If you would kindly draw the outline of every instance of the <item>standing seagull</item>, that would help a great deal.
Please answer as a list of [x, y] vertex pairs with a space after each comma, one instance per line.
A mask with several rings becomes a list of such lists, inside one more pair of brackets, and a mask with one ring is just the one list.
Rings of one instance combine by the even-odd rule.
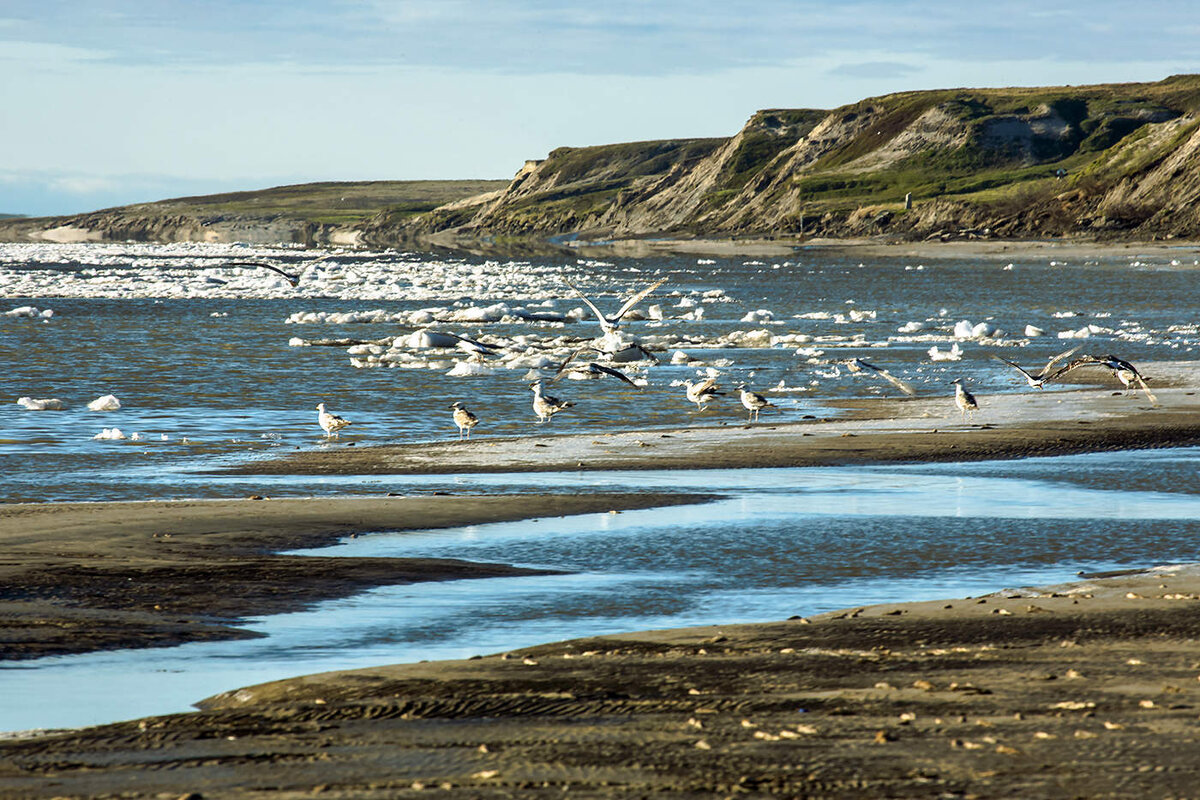
[[704, 411], [708, 403], [718, 396], [724, 396], [723, 392], [718, 391], [718, 386], [715, 378], [711, 377], [703, 381], [699, 381], [694, 384], [690, 381], [684, 381], [688, 400], [697, 404], [699, 411]]
[[450, 407], [453, 411], [453, 419], [460, 431], [460, 442], [464, 437], [464, 432], [466, 440], [469, 440], [471, 429], [477, 425], [479, 420], [477, 416], [465, 408], [462, 402], [456, 402]]
[[338, 438], [339, 430], [353, 423], [349, 420], [327, 411], [323, 402], [316, 406], [318, 413], [318, 422], [320, 426], [326, 433], [326, 438]]
[[534, 393], [533, 402], [533, 408], [541, 423], [547, 422], [553, 415], [566, 408], [574, 406], [573, 401], [564, 401], [554, 397], [544, 395], [541, 380], [531, 383], [530, 387]]
[[1053, 371], [1055, 365], [1060, 361], [1072, 355], [1079, 350], [1081, 346], [1077, 346], [1052, 357], [1041, 371], [1037, 373], [1031, 373], [1013, 362], [1000, 356], [992, 354], [993, 358], [1006, 364], [1022, 374], [1031, 388], [1043, 389], [1045, 383], [1062, 373]]
[[978, 409], [978, 404], [975, 397], [963, 387], [962, 378], [953, 380], [953, 384], [956, 386], [955, 399], [955, 403], [964, 419], [965, 419], [968, 413], [972, 413]]
[[757, 423], [760, 410], [766, 407], [776, 407], [760, 394], [748, 390], [743, 383], [739, 388], [741, 403], [748, 411], [748, 421], [752, 419]]
[[563, 282], [574, 291], [593, 312], [604, 334], [614, 333], [618, 330], [622, 319], [629, 311], [654, 290], [666, 282], [665, 278], [658, 281], [639, 292], [625, 302], [612, 318], [607, 316], [577, 288], [563, 277]]

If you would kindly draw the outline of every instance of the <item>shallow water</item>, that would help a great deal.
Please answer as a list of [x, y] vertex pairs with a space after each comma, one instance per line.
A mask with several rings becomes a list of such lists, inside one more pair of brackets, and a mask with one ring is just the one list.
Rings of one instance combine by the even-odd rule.
[[[785, 420], [829, 416], [836, 399], [895, 393], [889, 384], [868, 375], [851, 375], [835, 360], [860, 356], [908, 381], [922, 394], [952, 397], [948, 381], [963, 376], [984, 405], [978, 419], [986, 421], [987, 393], [1027, 391], [1019, 374], [988, 356], [995, 353], [1034, 367], [1074, 344], [1131, 360], [1194, 358], [1200, 341], [1200, 273], [1194, 264], [1145, 261], [1135, 254], [1094, 262], [996, 261], [942, 260], [919, 264], [896, 259], [855, 260], [800, 251], [792, 259], [543, 260], [516, 262], [440, 258], [397, 252], [344, 252], [320, 260], [314, 252], [211, 245], [0, 245], [0, 345], [7, 369], [0, 371], [0, 499], [12, 501], [214, 496], [202, 467], [285, 449], [377, 444], [452, 438], [449, 404], [462, 399], [482, 418], [475, 436], [608, 430], [628, 427], [737, 424], [745, 418], [733, 387], [745, 379], [779, 406], [762, 419]], [[668, 282], [637, 309], [660, 305], [665, 320], [628, 322], [626, 329], [658, 350], [663, 363], [625, 368], [647, 386], [639, 392], [609, 377], [598, 381], [560, 380], [549, 391], [578, 405], [539, 427], [530, 407], [529, 363], [556, 363], [600, 331], [558, 276], [568, 276], [604, 309], [616, 309], [622, 297], [660, 277]], [[412, 350], [402, 340], [424, 327], [478, 337], [505, 347], [487, 375], [452, 377], [446, 374], [466, 355], [456, 350]], [[731, 393], [701, 414], [686, 400], [680, 383], [712, 368]], [[389, 369], [368, 353], [349, 354], [349, 346], [298, 346], [292, 343], [340, 340], [402, 342], [402, 347], [375, 347], [410, 366]], [[295, 290], [270, 271], [216, 266], [229, 258], [277, 259], [305, 277]], [[314, 408], [321, 400], [354, 423], [335, 444], [324, 443]], [[985, 339], [956, 339], [952, 330], [962, 321], [990, 324], [1008, 333]], [[566, 323], [527, 322], [494, 310], [497, 302], [509, 310], [577, 315]], [[63, 399], [66, 412], [31, 412], [15, 404], [20, 396]], [[377, 310], [392, 322], [288, 323], [299, 314], [349, 320]], [[119, 412], [88, 412], [86, 403], [106, 393], [119, 397]], [[928, 350], [959, 345], [961, 361], [931, 361]], [[143, 440], [93, 440], [103, 429], [116, 427]], [[1097, 329], [1086, 340], [1057, 338], [1090, 325]], [[699, 360], [686, 366], [668, 363], [677, 350]], [[1045, 329], [1043, 337], [1025, 337], [1027, 324]], [[38, 309], [34, 317], [8, 313], [27, 306]], [[448, 321], [418, 324], [423, 314]], [[773, 317], [744, 321], [763, 310]], [[908, 322], [923, 329], [901, 334]]]
[[[987, 408], [987, 393], [1026, 391], [1025, 382], [989, 354], [1034, 365], [1075, 344], [1135, 361], [1194, 358], [1200, 339], [1200, 284], [1195, 263], [1156, 262], [1133, 254], [1092, 262], [938, 260], [922, 264], [896, 259], [855, 260], [801, 251], [789, 259], [542, 260], [506, 263], [393, 252], [332, 253], [205, 245], [0, 245], [0, 499], [6, 502], [302, 495], [678, 488], [723, 492], [729, 499], [702, 506], [359, 538], [340, 552], [463, 558], [574, 569], [575, 575], [395, 586], [250, 624], [265, 639], [39, 660], [0, 666], [0, 730], [75, 725], [181, 710], [203, 696], [251, 683], [322, 670], [484, 653], [564, 638], [657, 627], [777, 619], [864, 603], [976, 594], [1011, 585], [1064, 581], [1076, 572], [1197, 559], [1199, 450], [1109, 454], [1005, 463], [733, 472], [453, 476], [214, 476], [213, 467], [297, 448], [337, 447], [452, 438], [448, 405], [462, 399], [482, 418], [476, 437], [742, 423], [744, 412], [732, 394], [699, 415], [678, 384], [714, 368], [727, 388], [744, 379], [773, 399], [775, 421], [827, 416], [835, 400], [892, 393], [889, 385], [831, 362], [857, 356], [887, 368], [925, 394], [951, 397], [947, 382], [962, 375]], [[669, 281], [639, 309], [660, 305], [664, 321], [632, 321], [624, 327], [659, 351], [665, 363], [628, 368], [647, 384], [640, 393], [614, 381], [559, 381], [551, 391], [578, 404], [546, 426], [536, 425], [529, 403], [530, 363], [555, 362], [600, 332], [559, 279], [566, 275], [606, 310], [658, 277]], [[332, 339], [394, 342], [428, 325], [504, 346], [491, 375], [450, 377], [460, 352], [319, 344]], [[323, 442], [314, 407], [320, 400], [354, 421], [338, 443]], [[220, 266], [231, 258], [270, 258], [303, 275], [297, 290], [267, 271]], [[953, 328], [965, 319], [1008, 331], [985, 339], [956, 339]], [[68, 410], [34, 413], [15, 404], [18, 397], [62, 398]], [[88, 412], [85, 403], [110, 392], [123, 403], [119, 412]], [[928, 349], [961, 347], [961, 361], [933, 361]], [[562, 313], [564, 323], [529, 322], [516, 313]], [[113, 426], [141, 441], [92, 439]], [[1058, 338], [1091, 325], [1088, 339]], [[667, 364], [676, 350], [699, 361]], [[1046, 336], [1025, 336], [1027, 324], [1045, 329]]]
[[[537, 488], [558, 491], [679, 488], [721, 491], [727, 499], [694, 506], [363, 536], [312, 553], [364, 556], [447, 557], [572, 570], [570, 574], [383, 587], [302, 612], [252, 620], [248, 627], [267, 636], [262, 639], [45, 659], [0, 666], [0, 730], [77, 725], [186, 709], [203, 696], [253, 683], [314, 672], [429, 659], [459, 658], [567, 638], [646, 629], [782, 619], [863, 604], [976, 595], [1008, 587], [1069, 581], [1078, 572], [1200, 560], [1200, 491], [1175, 482], [1200, 460], [1200, 450], [1188, 449], [960, 465], [724, 471], [413, 477], [387, 479], [394, 490], [510, 492]], [[330, 491], [370, 485], [346, 476], [324, 484]], [[1121, 485], [1125, 470], [1140, 475], [1143, 486], [1136, 490]], [[1109, 483], [1077, 480], [1084, 473], [1112, 476]]]

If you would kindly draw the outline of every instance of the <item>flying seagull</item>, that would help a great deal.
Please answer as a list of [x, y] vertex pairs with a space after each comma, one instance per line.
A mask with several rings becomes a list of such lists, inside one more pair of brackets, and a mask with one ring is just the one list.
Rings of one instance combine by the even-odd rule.
[[1006, 364], [1021, 373], [1025, 378], [1031, 388], [1043, 388], [1045, 383], [1063, 373], [1054, 371], [1055, 364], [1069, 357], [1078, 351], [1082, 346], [1078, 346], [1052, 357], [1041, 371], [1036, 373], [1031, 373], [1017, 364], [998, 355], [992, 354], [993, 358]]
[[318, 423], [325, 432], [327, 438], [338, 438], [339, 430], [353, 423], [342, 417], [327, 411], [323, 402], [317, 405], [318, 415]]
[[595, 304], [565, 278], [562, 278], [563, 282], [574, 291], [593, 312], [603, 332], [607, 334], [616, 332], [619, 328], [622, 319], [629, 311], [654, 290], [666, 282], [665, 278], [657, 281], [628, 299], [614, 315], [609, 317], [599, 310]]
[[547, 422], [556, 413], [574, 405], [572, 401], [565, 401], [543, 394], [543, 388], [540, 380], [529, 384], [534, 393], [533, 408], [541, 423]]
[[269, 263], [260, 261], [236, 261], [228, 262], [225, 266], [232, 266], [253, 267], [266, 269], [277, 273], [285, 278], [292, 287], [298, 287], [300, 280], [300, 276], [292, 273], [287, 272], [279, 267]]
[[967, 391], [962, 384], [962, 379], [960, 378], [951, 382], [956, 386], [955, 395], [955, 403], [964, 419], [967, 417], [968, 413], [973, 414], [978, 408], [978, 404], [974, 395]]
[[1127, 390], [1135, 383], [1142, 389], [1151, 403], [1157, 405], [1157, 399], [1147, 386], [1144, 378], [1134, 365], [1127, 361], [1110, 354], [1102, 356], [1086, 355], [1073, 360], [1056, 372], [1052, 377], [1058, 377], [1077, 368], [1088, 366], [1101, 366], [1109, 369]]
[[468, 441], [470, 438], [471, 429], [477, 425], [479, 420], [477, 416], [465, 408], [462, 402], [456, 402], [450, 407], [453, 411], [453, 419], [460, 431], [460, 441], [465, 437]]
[[916, 390], [908, 383], [892, 375], [889, 371], [858, 358], [844, 360], [840, 362], [846, 366], [848, 371], [852, 373], [860, 373], [864, 371], [870, 371], [887, 381], [908, 396], [916, 396]]
[[581, 347], [572, 352], [563, 362], [550, 380], [550, 384], [555, 382], [567, 374], [581, 375], [587, 378], [601, 378], [606, 375], [615, 377], [640, 391], [642, 387], [638, 386], [634, 381], [620, 371], [595, 362], [589, 362], [572, 366], [572, 362], [582, 350], [595, 348]]

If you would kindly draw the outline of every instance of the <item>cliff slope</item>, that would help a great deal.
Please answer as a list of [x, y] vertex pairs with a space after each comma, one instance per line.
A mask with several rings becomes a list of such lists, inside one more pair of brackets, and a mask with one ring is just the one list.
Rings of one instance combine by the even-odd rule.
[[585, 237], [809, 235], [854, 236], [885, 234], [903, 237], [1001, 236], [1200, 237], [1200, 215], [1194, 202], [1200, 191], [1200, 76], [1186, 74], [1155, 83], [1040, 88], [956, 89], [900, 93], [868, 99], [830, 111], [777, 109], [757, 112], [735, 136], [724, 140], [686, 140], [558, 149], [542, 161], [528, 162], [505, 191], [430, 212], [398, 226], [379, 219], [368, 240], [415, 232], [471, 237], [576, 235]]

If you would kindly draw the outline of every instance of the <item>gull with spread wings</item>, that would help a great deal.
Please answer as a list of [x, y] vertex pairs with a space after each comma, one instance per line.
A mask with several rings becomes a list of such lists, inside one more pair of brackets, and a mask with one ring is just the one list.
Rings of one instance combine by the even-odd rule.
[[562, 278], [563, 282], [575, 292], [579, 297], [593, 312], [604, 334], [614, 333], [619, 329], [622, 318], [634, 307], [654, 290], [666, 282], [665, 278], [654, 283], [639, 292], [627, 300], [613, 316], [606, 316], [599, 308], [576, 287], [565, 278]]
[[910, 384], [894, 376], [887, 370], [858, 358], [839, 361], [846, 366], [848, 371], [853, 374], [861, 373], [865, 371], [876, 375], [887, 381], [906, 395], [911, 396], [916, 396], [917, 392]]
[[618, 379], [641, 391], [641, 387], [625, 374], [613, 368], [595, 362], [577, 363], [572, 363], [576, 356], [584, 350], [595, 348], [581, 347], [572, 352], [561, 364], [550, 381], [551, 384], [568, 375], [581, 379], [599, 379], [607, 375]]
[[1069, 357], [1078, 351], [1082, 346], [1078, 346], [1052, 357], [1040, 372], [1032, 373], [1013, 362], [998, 355], [992, 354], [993, 358], [1006, 364], [1021, 373], [1025, 378], [1031, 388], [1043, 388], [1045, 383], [1062, 374], [1064, 371], [1055, 371], [1054, 368], [1057, 363]]
[[1109, 369], [1127, 390], [1136, 383], [1146, 395], [1151, 403], [1157, 405], [1157, 399], [1148, 387], [1144, 378], [1133, 364], [1114, 355], [1109, 354], [1103, 356], [1085, 355], [1073, 360], [1049, 377], [1057, 378], [1075, 369], [1088, 366], [1101, 366]]

